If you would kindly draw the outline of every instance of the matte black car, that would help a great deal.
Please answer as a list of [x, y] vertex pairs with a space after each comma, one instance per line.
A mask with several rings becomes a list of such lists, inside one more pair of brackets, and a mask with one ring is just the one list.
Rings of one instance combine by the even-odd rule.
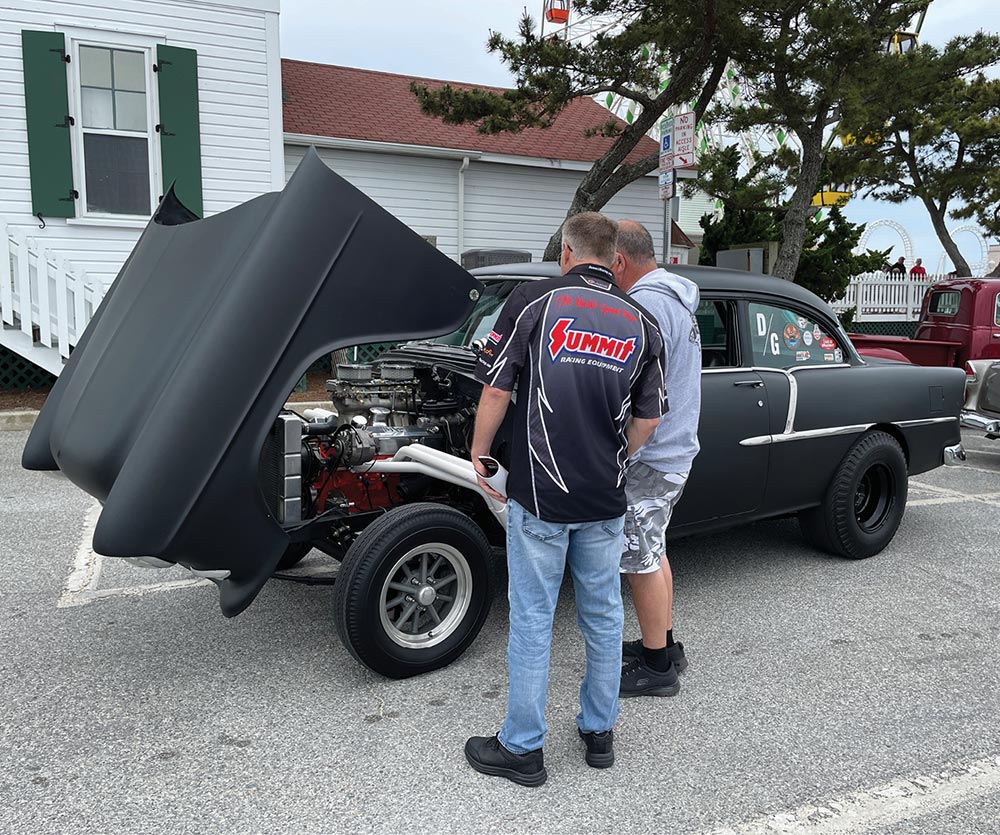
[[[467, 456], [480, 386], [472, 378], [477, 346], [516, 283], [555, 274], [555, 264], [497, 266], [470, 275], [329, 170], [310, 152], [281, 194], [270, 194], [208, 219], [198, 221], [168, 193], [76, 349], [37, 420], [22, 457], [28, 469], [58, 469], [105, 505], [93, 538], [96, 551], [158, 565], [179, 564], [218, 583], [223, 614], [241, 613], [275, 571], [288, 570], [314, 547], [340, 561], [333, 612], [339, 633], [354, 657], [386, 676], [404, 677], [441, 667], [461, 655], [479, 632], [496, 591], [494, 559], [503, 543], [506, 508], [482, 492]], [[961, 453], [958, 419], [966, 376], [959, 370], [860, 360], [827, 305], [794, 284], [743, 273], [685, 266], [676, 270], [701, 285], [703, 302], [697, 314], [703, 343], [702, 447], [670, 533], [705, 533], [762, 518], [798, 514], [806, 537], [819, 548], [850, 558], [868, 558], [889, 544], [904, 514], [908, 474], [922, 473]], [[374, 363], [342, 362], [330, 383], [331, 409], [302, 418], [281, 408], [294, 383], [318, 356], [350, 345], [408, 342]], [[501, 430], [494, 452], [503, 461], [507, 436]]]

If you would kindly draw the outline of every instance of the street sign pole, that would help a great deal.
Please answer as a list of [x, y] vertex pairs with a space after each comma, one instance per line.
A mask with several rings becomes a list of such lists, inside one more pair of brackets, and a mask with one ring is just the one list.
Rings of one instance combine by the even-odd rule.
[[663, 262], [664, 266], [669, 266], [672, 234], [672, 196], [664, 201], [664, 226], [663, 239], [664, 243], [663, 254]]

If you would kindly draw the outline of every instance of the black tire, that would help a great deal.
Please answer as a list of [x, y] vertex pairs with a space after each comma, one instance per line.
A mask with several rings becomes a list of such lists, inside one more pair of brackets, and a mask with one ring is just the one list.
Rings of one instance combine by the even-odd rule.
[[798, 514], [803, 536], [811, 545], [839, 556], [852, 559], [865, 559], [880, 553], [893, 539], [904, 514], [908, 488], [906, 459], [902, 449], [894, 437], [883, 431], [872, 431], [863, 436], [851, 447], [835, 474], [820, 506]]
[[300, 562], [311, 551], [313, 546], [308, 542], [296, 542], [288, 545], [285, 551], [279, 561], [275, 570], [282, 571], [292, 568]]
[[400, 679], [439, 669], [459, 657], [477, 636], [489, 612], [495, 591], [495, 569], [489, 542], [480, 527], [464, 514], [441, 504], [419, 503], [392, 509], [369, 524], [348, 549], [336, 579], [334, 604], [336, 627], [341, 640], [354, 657], [374, 671], [390, 678]]

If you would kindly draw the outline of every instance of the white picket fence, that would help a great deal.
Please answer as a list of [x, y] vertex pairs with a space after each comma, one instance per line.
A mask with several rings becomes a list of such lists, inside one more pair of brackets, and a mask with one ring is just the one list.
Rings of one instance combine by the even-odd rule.
[[46, 251], [41, 242], [27, 237], [22, 229], [11, 226], [0, 216], [0, 313], [2, 317], [0, 343], [57, 376], [102, 300], [104, 286], [88, 282], [84, 272], [69, 265], [60, 255]]
[[923, 297], [927, 289], [933, 284], [948, 277], [944, 275], [928, 275], [918, 281], [908, 277], [882, 272], [861, 274], [853, 278], [843, 299], [832, 303], [834, 310], [839, 313], [856, 306], [855, 321], [912, 322], [918, 320]]

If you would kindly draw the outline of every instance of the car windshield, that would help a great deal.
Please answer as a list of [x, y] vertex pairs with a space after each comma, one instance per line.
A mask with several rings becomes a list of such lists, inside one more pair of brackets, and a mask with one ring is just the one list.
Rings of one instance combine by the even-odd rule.
[[501, 279], [488, 281], [470, 316], [458, 330], [450, 334], [435, 338], [434, 342], [450, 345], [468, 345], [478, 339], [485, 339], [491, 331], [508, 297], [515, 287], [522, 283], [522, 279]]

